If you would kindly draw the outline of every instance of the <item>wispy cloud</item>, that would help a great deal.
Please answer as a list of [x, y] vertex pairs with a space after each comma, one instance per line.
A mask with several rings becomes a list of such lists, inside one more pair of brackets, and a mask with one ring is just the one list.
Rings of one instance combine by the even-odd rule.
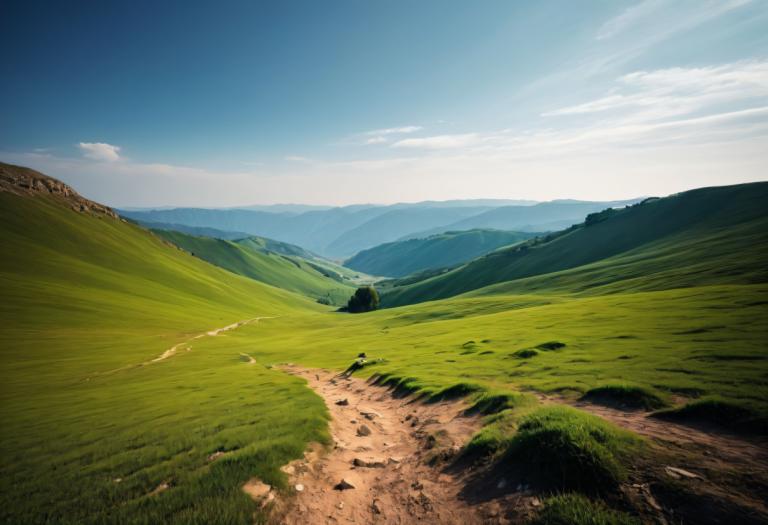
[[441, 135], [428, 137], [403, 139], [392, 144], [393, 148], [410, 148], [433, 149], [452, 149], [463, 148], [477, 144], [482, 139], [477, 133], [467, 133], [463, 134]]
[[[596, 39], [603, 40], [615, 37], [625, 32], [634, 30], [643, 25], [651, 25], [656, 26], [658, 36], [666, 36], [676, 32], [694, 27], [744, 5], [751, 2], [750, 0], [644, 0], [624, 10], [617, 16], [605, 22], [597, 32]], [[685, 10], [685, 16], [678, 16], [678, 10]]]
[[119, 153], [121, 147], [105, 143], [94, 143], [80, 142], [78, 146], [86, 158], [98, 161], [113, 162], [121, 160]]
[[671, 68], [652, 71], [639, 71], [622, 76], [617, 80], [618, 86], [604, 96], [594, 100], [544, 113], [545, 116], [580, 115], [619, 112], [626, 118], [631, 115], [635, 120], [648, 120], [671, 117], [706, 110], [711, 110], [719, 105], [742, 103], [768, 98], [768, 61], [757, 61], [753, 60], [700, 68]]
[[408, 134], [416, 132], [421, 130], [424, 128], [421, 126], [410, 125], [406, 126], [388, 128], [378, 129], [369, 131], [364, 134], [366, 135], [377, 136], [399, 134]]

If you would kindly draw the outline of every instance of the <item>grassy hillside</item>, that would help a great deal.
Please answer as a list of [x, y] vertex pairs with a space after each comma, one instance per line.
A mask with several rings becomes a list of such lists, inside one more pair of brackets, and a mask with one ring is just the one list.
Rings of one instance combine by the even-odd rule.
[[244, 276], [287, 290], [299, 293], [314, 299], [324, 298], [337, 305], [345, 304], [354, 290], [339, 277], [335, 279], [329, 277], [332, 273], [313, 265], [301, 257], [292, 257], [273, 252], [268, 248], [276, 244], [268, 239], [249, 237], [235, 241], [188, 235], [183, 233], [164, 230], [155, 230], [156, 234], [198, 257], [215, 265]]
[[[323, 310], [309, 299], [222, 270], [172, 247], [145, 230], [106, 215], [72, 210], [73, 199], [41, 193], [22, 196], [0, 191], [0, 241], [4, 249], [0, 264], [0, 421], [0, 523], [209, 522], [250, 522], [256, 507], [239, 486], [254, 474], [278, 485], [285, 480], [277, 467], [302, 453], [307, 441], [327, 439], [322, 401], [295, 379], [260, 367], [247, 367], [238, 352], [202, 353], [193, 336], [243, 320]], [[174, 345], [188, 341], [172, 359], [151, 362]], [[210, 464], [206, 457], [218, 450], [234, 450], [225, 460]], [[149, 495], [164, 483], [180, 488], [159, 496]]]
[[[768, 278], [768, 254], [763, 247], [768, 239], [768, 215], [764, 204], [768, 201], [768, 182], [733, 186], [699, 189], [660, 199], [651, 199], [627, 208], [608, 210], [592, 216], [584, 223], [564, 231], [491, 253], [450, 272], [418, 282], [394, 288], [383, 296], [383, 304], [393, 306], [448, 297], [498, 283], [513, 281], [505, 290], [527, 290], [557, 286], [576, 291], [619, 283], [614, 290], [636, 287], [643, 289], [659, 289], [722, 282], [765, 282]], [[516, 280], [551, 274], [537, 281], [517, 286]], [[583, 267], [565, 277], [558, 272]]]
[[422, 239], [413, 239], [388, 243], [361, 252], [344, 262], [345, 266], [371, 274], [395, 277], [401, 277], [412, 273], [430, 269], [453, 266], [483, 255], [503, 246], [507, 246], [532, 237], [534, 234], [527, 233], [477, 229], [475, 230], [447, 232]]
[[[768, 245], [757, 207], [736, 188], [726, 189], [733, 217], [729, 223], [718, 212], [654, 240], [654, 250], [630, 249], [583, 266], [508, 282], [458, 297], [357, 315], [341, 314], [305, 298], [210, 265], [142, 229], [101, 212], [84, 201], [54, 195], [0, 192], [0, 292], [0, 523], [264, 523], [265, 517], [239, 487], [254, 476], [291, 494], [280, 466], [301, 454], [309, 441], [329, 442], [326, 406], [303, 382], [271, 366], [286, 362], [343, 369], [362, 351], [379, 360], [359, 373], [380, 374], [404, 391], [422, 391], [426, 396], [469, 391], [472, 401], [493, 401], [505, 408], [529, 389], [576, 397], [596, 388], [636, 388], [665, 403], [688, 402], [699, 412], [714, 403], [735, 405], [759, 418], [768, 411], [766, 343], [768, 339], [768, 291], [763, 268], [755, 259]], [[487, 431], [509, 441], [515, 437], [515, 423]], [[221, 335], [204, 335], [211, 330], [247, 320], [253, 321]], [[659, 213], [657, 227], [676, 225], [668, 213]], [[753, 185], [745, 192], [763, 200], [763, 186]], [[174, 346], [177, 351], [164, 360], [155, 360]], [[572, 410], [559, 416], [579, 422]], [[611, 223], [612, 217], [588, 228]]]

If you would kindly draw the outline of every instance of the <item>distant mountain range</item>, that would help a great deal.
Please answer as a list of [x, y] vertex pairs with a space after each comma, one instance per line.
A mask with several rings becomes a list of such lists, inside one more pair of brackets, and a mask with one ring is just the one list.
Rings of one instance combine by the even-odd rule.
[[495, 200], [484, 199], [480, 200], [428, 201], [417, 203], [403, 203], [386, 206], [360, 205], [303, 211], [298, 206], [278, 207], [222, 209], [184, 208], [148, 210], [123, 209], [120, 213], [149, 227], [155, 227], [154, 223], [199, 228], [210, 228], [226, 232], [237, 232], [266, 237], [297, 245], [326, 257], [342, 259], [380, 244], [408, 238], [425, 237], [447, 231], [467, 230], [476, 228], [534, 232], [550, 231], [563, 228], [582, 221], [587, 214], [611, 207], [623, 206], [639, 201], [635, 199], [624, 201], [555, 201], [544, 203], [529, 201]]

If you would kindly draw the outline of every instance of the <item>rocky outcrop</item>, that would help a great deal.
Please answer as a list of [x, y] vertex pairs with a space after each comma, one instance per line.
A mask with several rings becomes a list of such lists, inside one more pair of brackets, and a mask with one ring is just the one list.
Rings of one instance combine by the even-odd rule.
[[0, 192], [6, 192], [23, 196], [44, 196], [53, 197], [77, 212], [88, 213], [99, 216], [105, 216], [117, 219], [118, 215], [110, 208], [82, 197], [68, 185], [58, 180], [31, 169], [0, 162]]

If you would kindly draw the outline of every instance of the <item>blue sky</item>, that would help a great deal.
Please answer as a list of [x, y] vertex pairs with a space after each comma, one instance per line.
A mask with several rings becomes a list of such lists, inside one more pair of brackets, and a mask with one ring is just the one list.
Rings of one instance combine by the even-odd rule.
[[496, 1], [327, 1], [321, 2], [5, 2], [0, 13], [0, 159], [33, 167], [73, 184], [82, 194], [112, 205], [169, 205], [224, 206], [282, 202], [339, 204], [461, 198], [603, 199], [665, 194], [694, 187], [765, 179], [768, 147], [768, 0]]

